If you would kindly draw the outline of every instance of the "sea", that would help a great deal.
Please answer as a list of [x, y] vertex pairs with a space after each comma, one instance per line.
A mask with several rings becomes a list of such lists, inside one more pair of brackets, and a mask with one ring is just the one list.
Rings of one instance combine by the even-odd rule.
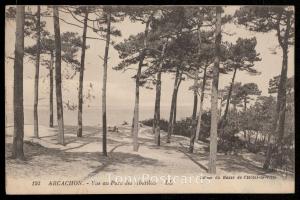
[[[131, 124], [133, 116], [133, 107], [123, 107], [107, 106], [107, 120], [108, 126], [122, 125], [125, 121], [129, 124]], [[83, 126], [102, 126], [102, 112], [101, 107], [94, 106], [92, 107], [88, 107], [83, 109]], [[77, 120], [78, 110], [70, 110], [65, 108], [63, 112], [65, 125], [77, 125]], [[49, 107], [45, 106], [39, 106], [38, 111], [39, 125], [48, 126], [50, 117], [49, 111]], [[140, 121], [148, 119], [153, 118], [154, 112], [154, 106], [141, 106], [139, 109], [139, 119]], [[177, 120], [184, 119], [182, 118], [190, 117], [192, 113], [192, 106], [177, 106]], [[24, 124], [33, 124], [33, 106], [24, 106]], [[13, 110], [11, 105], [6, 110], [5, 114], [6, 116], [6, 126], [9, 126], [13, 124]], [[169, 119], [170, 106], [161, 106], [161, 119]], [[58, 124], [57, 123], [56, 118], [56, 108], [54, 105], [54, 125]]]

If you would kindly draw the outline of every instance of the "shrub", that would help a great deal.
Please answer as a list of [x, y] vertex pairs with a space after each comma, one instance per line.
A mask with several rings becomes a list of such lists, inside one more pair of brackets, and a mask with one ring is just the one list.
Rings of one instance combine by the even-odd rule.
[[[183, 136], [190, 137], [191, 133], [192, 123], [191, 117], [189, 117], [176, 121], [174, 128], [174, 134]], [[210, 112], [205, 112], [202, 114], [201, 121], [201, 128], [199, 136], [200, 141], [201, 140], [206, 141], [206, 139], [209, 135], [210, 131]], [[160, 129], [166, 132], [168, 131], [168, 121], [164, 119], [161, 119], [160, 122]], [[142, 124], [152, 127], [153, 125], [153, 119], [149, 119], [141, 121]]]

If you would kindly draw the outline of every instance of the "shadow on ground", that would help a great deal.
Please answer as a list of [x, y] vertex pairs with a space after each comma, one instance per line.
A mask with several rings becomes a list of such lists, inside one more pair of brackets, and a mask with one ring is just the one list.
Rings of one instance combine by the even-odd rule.
[[[101, 172], [113, 172], [122, 167], [142, 168], [146, 166], [156, 167], [160, 169], [164, 167], [164, 163], [154, 157], [145, 157], [138, 153], [128, 152], [128, 146], [131, 146], [131, 132], [109, 132], [109, 137], [108, 141], [109, 147], [108, 157], [103, 156], [101, 152], [101, 129], [98, 127], [84, 127], [83, 131], [83, 135], [80, 139], [76, 135], [78, 129], [74, 126], [65, 126], [65, 139], [67, 148], [63, 149], [47, 148], [38, 144], [29, 141], [25, 141], [24, 146], [24, 151], [27, 159], [24, 161], [10, 159], [12, 144], [7, 142], [5, 148], [6, 165], [10, 173], [14, 174], [18, 177], [18, 170], [24, 171], [24, 176], [38, 176], [59, 173], [72, 175], [72, 173], [78, 173], [78, 170], [86, 170], [81, 175], [83, 179], [91, 177]], [[182, 137], [172, 137], [172, 144], [165, 143], [165, 136], [161, 136], [161, 146], [155, 146], [151, 133], [145, 133], [139, 139], [140, 145], [150, 150], [155, 150], [162, 154], [166, 155], [167, 160], [169, 155], [176, 154], [181, 159], [190, 159], [191, 165], [195, 164], [203, 171], [207, 171], [207, 165], [209, 153], [202, 148], [197, 150], [194, 154], [188, 153], [187, 146], [181, 144]], [[247, 173], [257, 175], [267, 174], [263, 169], [251, 163], [251, 161], [245, 159], [241, 156], [225, 155], [218, 155], [217, 164], [219, 169], [226, 172], [239, 173]], [[96, 148], [93, 152], [85, 152], [81, 151], [75, 152], [68, 150], [78, 149], [92, 143], [99, 146], [99, 152]], [[57, 135], [41, 137], [42, 140], [55, 142]], [[118, 149], [127, 146], [127, 152], [122, 149]], [[72, 143], [74, 145], [68, 145]]]

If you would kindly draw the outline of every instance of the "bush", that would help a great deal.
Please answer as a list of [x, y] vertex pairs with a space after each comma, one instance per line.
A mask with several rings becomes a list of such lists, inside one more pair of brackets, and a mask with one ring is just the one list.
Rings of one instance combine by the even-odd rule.
[[[161, 119], [160, 122], [160, 129], [167, 132], [168, 130], [168, 121], [163, 119]], [[152, 127], [153, 125], [153, 119], [149, 119], [141, 121], [141, 123], [147, 126], [148, 126]]]
[[[174, 128], [174, 133], [175, 135], [179, 135], [187, 137], [190, 137], [191, 135], [192, 122], [191, 117], [189, 117], [176, 121]], [[199, 136], [200, 141], [201, 140], [206, 141], [206, 138], [209, 137], [210, 129], [210, 112], [205, 112], [202, 114], [201, 121], [201, 128]], [[166, 132], [168, 131], [168, 121], [164, 119], [161, 119], [160, 122], [160, 129]], [[149, 119], [141, 121], [142, 124], [152, 127], [153, 125], [153, 119]]]
[[[234, 120], [229, 120], [224, 130], [224, 134], [218, 133], [220, 137], [218, 141], [218, 152], [227, 152], [234, 151], [242, 149], [245, 145], [245, 143], [239, 139], [240, 138], [234, 135], [239, 132], [239, 130], [236, 125]], [[189, 117], [176, 121], [174, 128], [174, 135], [179, 135], [187, 137], [191, 136], [192, 125], [192, 121], [191, 117]], [[208, 138], [210, 134], [210, 123], [211, 115], [209, 111], [203, 113], [201, 119], [201, 128], [199, 136], [199, 140], [206, 142], [208, 142], [209, 141], [205, 138]], [[168, 121], [161, 118], [160, 123], [160, 129], [166, 132], [168, 131]], [[146, 119], [148, 120], [143, 120], [141, 123], [147, 126], [153, 127], [153, 119]]]
[[240, 139], [239, 137], [226, 133], [228, 134], [224, 134], [220, 140], [218, 140], [218, 152], [222, 152], [226, 153], [229, 152], [233, 152], [237, 153], [237, 151], [243, 149], [245, 145], [245, 142], [241, 140]]

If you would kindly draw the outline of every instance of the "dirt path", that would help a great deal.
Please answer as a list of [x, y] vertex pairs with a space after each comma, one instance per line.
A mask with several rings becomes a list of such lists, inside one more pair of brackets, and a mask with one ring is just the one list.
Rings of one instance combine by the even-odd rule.
[[[149, 127], [142, 127], [139, 133], [139, 140], [140, 144], [138, 152], [132, 151], [130, 126], [126, 126], [119, 128], [119, 132], [109, 132], [108, 137], [108, 158], [103, 157], [100, 152], [102, 148], [101, 135], [100, 127], [85, 127], [83, 131], [83, 138], [76, 138], [76, 127], [66, 126], [65, 137], [66, 145], [64, 146], [57, 144], [56, 139], [57, 130], [54, 128], [40, 127], [40, 139], [32, 138], [33, 132], [33, 126], [25, 125], [25, 149], [26, 161], [17, 161], [9, 159], [11, 148], [12, 136], [12, 127], [6, 128], [6, 168], [7, 174], [12, 177], [17, 177], [31, 180], [38, 176], [41, 179], [54, 179], [73, 178], [81, 180], [91, 179], [96, 177], [119, 176], [142, 176], [146, 174], [150, 176], [158, 176], [169, 175], [173, 176], [180, 175], [193, 176], [206, 174], [206, 170], [208, 161], [208, 153], [205, 151], [206, 145], [202, 143], [195, 146], [196, 152], [195, 154], [186, 153], [189, 142], [188, 138], [180, 136], [173, 136], [170, 144], [165, 143], [166, 134], [162, 133], [160, 148], [154, 144], [153, 136]], [[241, 156], [230, 156], [218, 155], [218, 174], [226, 173], [237, 174], [241, 173], [246, 174], [257, 175], [266, 174], [263, 170]]]

